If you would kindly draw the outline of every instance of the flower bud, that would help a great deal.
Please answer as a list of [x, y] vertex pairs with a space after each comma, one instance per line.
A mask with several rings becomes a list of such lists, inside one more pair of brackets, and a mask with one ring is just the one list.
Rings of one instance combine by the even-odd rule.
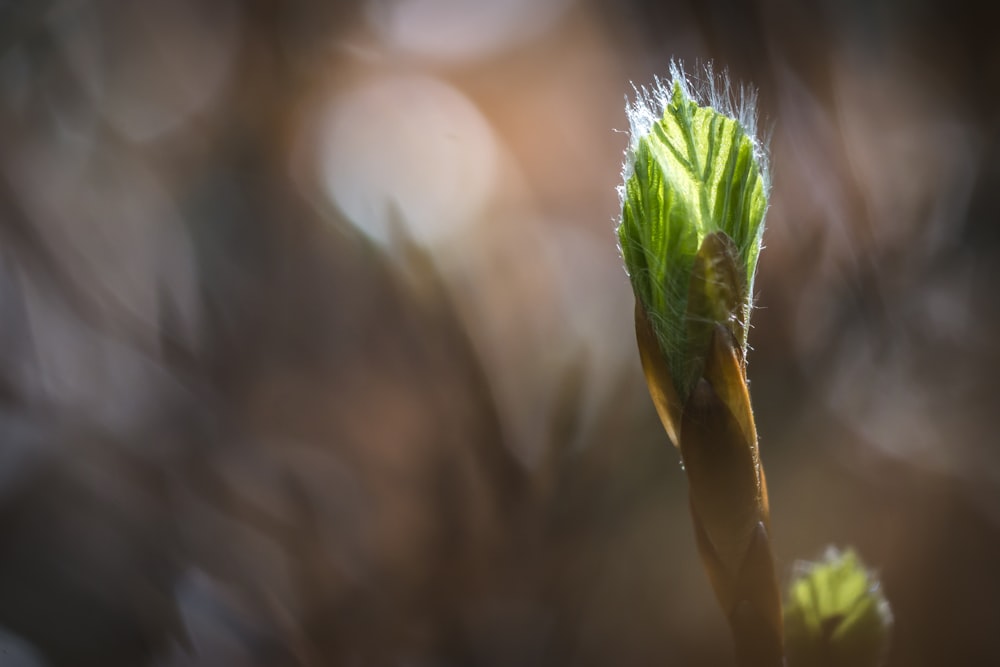
[[815, 665], [834, 667], [876, 667], [884, 661], [893, 619], [890, 607], [880, 588], [879, 580], [865, 568], [853, 551], [840, 552], [831, 548], [820, 563], [799, 564], [797, 574], [791, 585], [784, 613], [787, 655], [789, 667], [809, 667]]
[[648, 327], [673, 386], [663, 390], [683, 405], [701, 376], [715, 324], [722, 324], [733, 334], [742, 362], [745, 358], [753, 284], [768, 198], [768, 170], [766, 153], [755, 135], [754, 95], [743, 89], [736, 104], [728, 80], [716, 81], [709, 68], [707, 90], [697, 96], [677, 64], [673, 64], [669, 81], [657, 81], [652, 90], [641, 89], [627, 109], [631, 126], [631, 138], [623, 171], [624, 183], [619, 189], [623, 214], [617, 231], [622, 254], [641, 312], [636, 324]]

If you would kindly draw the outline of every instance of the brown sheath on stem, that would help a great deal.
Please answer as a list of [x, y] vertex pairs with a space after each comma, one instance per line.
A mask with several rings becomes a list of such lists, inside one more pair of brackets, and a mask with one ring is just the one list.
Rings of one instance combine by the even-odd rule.
[[780, 667], [784, 663], [780, 596], [769, 539], [770, 522], [766, 483], [758, 452], [757, 439], [743, 368], [731, 330], [719, 323], [711, 333], [701, 375], [682, 407], [643, 308], [637, 304], [636, 325], [638, 346], [651, 395], [667, 434], [679, 446], [689, 482], [690, 505], [698, 549], [719, 603], [727, 617], [733, 632], [738, 664], [745, 667]]
[[769, 515], [765, 481], [758, 454], [756, 436], [745, 383], [729, 332], [720, 325], [714, 334], [703, 377], [698, 383], [683, 410], [680, 434], [680, 446], [689, 482], [691, 509], [699, 551], [721, 607], [728, 617], [734, 635], [738, 663], [745, 666], [778, 667], [783, 664], [781, 604], [769, 538]]
[[679, 434], [682, 405], [677, 395], [670, 372], [660, 351], [656, 336], [641, 304], [637, 298], [635, 309], [635, 321], [637, 341], [642, 365], [651, 397], [665, 431], [674, 445], [679, 447]]

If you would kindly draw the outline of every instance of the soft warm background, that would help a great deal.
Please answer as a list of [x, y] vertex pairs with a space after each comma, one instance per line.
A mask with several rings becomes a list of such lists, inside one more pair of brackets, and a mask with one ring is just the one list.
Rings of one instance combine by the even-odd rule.
[[613, 237], [629, 87], [666, 73], [670, 59], [706, 61], [759, 88], [763, 127], [772, 128], [773, 195], [759, 277], [749, 373], [769, 482], [780, 575], [832, 544], [854, 546], [881, 575], [897, 616], [891, 666], [980, 665], [1000, 663], [1000, 346], [1000, 133], [1000, 52], [990, 11], [970, 2], [860, 2], [584, 0], [213, 0], [0, 2], [0, 664], [6, 666], [187, 666], [727, 665], [732, 661], [729, 638], [695, 554], [678, 458], [656, 422], [637, 363], [631, 320], [632, 298]]

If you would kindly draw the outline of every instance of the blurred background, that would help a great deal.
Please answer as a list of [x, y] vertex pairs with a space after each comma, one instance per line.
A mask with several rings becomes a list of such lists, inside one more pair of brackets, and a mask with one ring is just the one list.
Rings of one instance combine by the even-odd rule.
[[796, 560], [818, 558], [827, 545], [852, 546], [880, 573], [896, 618], [890, 665], [979, 665], [1000, 662], [1000, 444], [993, 421], [1000, 406], [1000, 225], [1000, 52], [988, 3], [856, 2], [593, 0], [149, 0], [0, 1], [0, 662], [4, 667], [183, 666], [732, 665], [729, 635], [696, 555], [679, 460], [657, 422], [639, 368], [632, 323], [632, 295], [614, 242], [627, 96], [680, 59], [693, 71], [704, 61], [759, 89], [762, 125], [771, 130], [773, 193], [760, 269], [749, 373], [770, 490], [779, 574], [786, 581]]

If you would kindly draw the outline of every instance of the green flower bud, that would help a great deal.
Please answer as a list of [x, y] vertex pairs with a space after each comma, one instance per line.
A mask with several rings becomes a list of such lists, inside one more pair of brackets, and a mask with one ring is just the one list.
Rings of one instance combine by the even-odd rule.
[[784, 615], [787, 658], [789, 667], [876, 667], [884, 661], [893, 619], [890, 607], [881, 590], [877, 578], [865, 569], [853, 551], [839, 552], [831, 547], [822, 562], [800, 565], [796, 576], [790, 587]]
[[768, 201], [769, 181], [766, 151], [755, 135], [755, 95], [740, 89], [737, 102], [727, 79], [716, 80], [708, 67], [706, 91], [695, 94], [680, 67], [674, 63], [669, 81], [657, 81], [652, 90], [638, 89], [636, 100], [627, 106], [631, 136], [623, 170], [624, 184], [619, 187], [623, 213], [617, 230], [620, 248], [642, 314], [655, 338], [678, 399], [683, 404], [703, 371], [705, 357], [716, 324], [722, 324], [731, 332], [744, 364], [754, 279]]

